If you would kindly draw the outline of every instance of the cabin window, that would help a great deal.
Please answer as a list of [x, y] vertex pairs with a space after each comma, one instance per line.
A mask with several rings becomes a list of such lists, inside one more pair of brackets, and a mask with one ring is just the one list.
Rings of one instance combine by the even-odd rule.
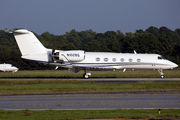
[[107, 62], [108, 60], [108, 58], [104, 58], [104, 61]]
[[137, 59], [137, 62], [140, 62], [141, 60], [142, 59]]
[[133, 61], [131, 57], [129, 60], [129, 62], [132, 62]]
[[115, 62], [116, 60], [116, 58], [113, 58], [112, 61]]
[[124, 62], [124, 58], [121, 58], [120, 61], [123, 62]]
[[98, 57], [97, 56], [96, 61], [100, 61], [100, 58]]

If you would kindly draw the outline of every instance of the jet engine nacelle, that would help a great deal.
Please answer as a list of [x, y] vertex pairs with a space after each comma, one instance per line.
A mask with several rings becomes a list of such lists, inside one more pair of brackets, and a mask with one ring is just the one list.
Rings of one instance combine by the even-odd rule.
[[[69, 50], [67, 51], [62, 51], [54, 53], [54, 54], [56, 57], [54, 57], [56, 60], [59, 59], [59, 61], [67, 61], [65, 60], [70, 61], [77, 61], [75, 62], [80, 61], [81, 61], [85, 59], [85, 51], [79, 50]], [[60, 57], [57, 57], [58, 55]]]

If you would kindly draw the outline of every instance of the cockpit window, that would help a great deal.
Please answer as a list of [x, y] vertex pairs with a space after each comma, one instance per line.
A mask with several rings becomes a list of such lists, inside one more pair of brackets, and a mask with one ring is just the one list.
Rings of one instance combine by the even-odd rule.
[[158, 56], [158, 58], [159, 60], [164, 59], [166, 59], [162, 56]]
[[162, 56], [161, 55], [162, 59], [167, 59], [165, 58]]

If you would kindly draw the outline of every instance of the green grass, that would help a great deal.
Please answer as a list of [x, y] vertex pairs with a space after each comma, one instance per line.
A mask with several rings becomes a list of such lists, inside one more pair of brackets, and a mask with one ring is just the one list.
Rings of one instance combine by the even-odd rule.
[[[103, 92], [103, 93], [110, 92], [119, 92], [126, 93], [130, 92], [153, 91], [155, 91], [151, 93], [159, 94], [162, 90], [164, 94], [164, 92], [168, 91], [172, 91], [175, 95], [180, 89], [180, 82], [171, 81], [169, 82], [156, 82], [150, 81], [146, 82], [126, 83], [96, 83], [91, 81], [89, 82], [84, 82], [77, 80], [20, 80], [7, 80], [9, 79], [4, 80], [0, 79], [0, 95], [25, 94], [43, 94], [50, 93], [54, 94], [59, 93], [80, 93]], [[41, 110], [38, 111], [34, 110], [15, 110], [17, 111], [9, 110], [0, 110], [0, 120], [42, 120], [75, 119], [93, 119], [122, 118], [128, 119], [129, 118], [142, 118], [153, 119], [157, 117], [163, 118], [168, 117], [180, 117], [180, 109], [161, 109], [161, 115], [158, 114], [158, 109], [117, 109], [113, 110]], [[45, 70], [41, 71], [37, 70], [35, 71], [19, 71], [14, 74], [10, 73], [6, 73], [0, 72], [0, 78], [24, 78], [22, 77], [29, 78], [64, 78], [81, 78], [84, 72], [82, 71], [76, 74], [70, 72], [66, 70]], [[114, 72], [112, 71], [92, 71], [92, 77], [103, 77], [116, 78], [120, 77], [125, 78], [129, 78], [133, 77], [142, 78], [149, 77], [147, 78], [159, 77], [159, 73], [157, 71], [149, 70], [136, 70], [134, 71], [128, 70], [124, 73], [119, 70]], [[168, 70], [164, 71], [166, 77], [180, 77], [180, 72], [179, 68], [174, 70]]]
[[114, 110], [46, 110], [40, 111], [42, 110], [36, 111], [38, 110], [22, 110], [18, 111], [6, 110], [0, 110], [0, 119], [3, 120], [56, 120], [79, 119], [97, 119], [124, 118], [139, 118], [154, 119], [158, 117], [162, 118], [171, 117], [175, 117], [173, 118], [180, 117], [180, 109], [161, 109], [161, 114], [158, 113], [158, 109], [116, 109]]
[[[22, 71], [21, 70], [13, 74], [11, 72], [3, 73], [5, 72], [0, 72], [0, 78], [82, 78], [84, 71], [81, 71], [77, 73], [73, 73], [67, 70], [40, 70]], [[160, 75], [157, 70], [126, 70], [126, 72], [122, 72], [122, 70], [119, 70], [115, 71], [91, 71], [92, 75], [90, 76], [93, 78], [159, 78]], [[177, 69], [171, 70], [164, 70], [164, 74], [166, 78], [170, 78], [170, 77], [174, 78], [176, 77], [180, 77], [180, 70], [178, 67]]]
[[88, 82], [84, 82], [76, 80], [27, 80], [0, 80], [0, 95], [22, 94], [45, 94], [54, 93], [52, 94], [61, 93], [93, 93], [97, 92], [95, 93], [101, 92], [99, 93], [116, 92], [120, 92], [124, 93], [133, 92], [141, 93], [142, 92], [147, 93], [147, 91], [153, 91], [150, 93], [158, 94], [162, 92], [168, 92], [175, 93], [175, 94], [180, 92], [180, 82], [178, 81], [164, 82], [157, 82], [149, 81], [143, 82], [129, 83], [123, 82], [125, 83], [104, 83]]

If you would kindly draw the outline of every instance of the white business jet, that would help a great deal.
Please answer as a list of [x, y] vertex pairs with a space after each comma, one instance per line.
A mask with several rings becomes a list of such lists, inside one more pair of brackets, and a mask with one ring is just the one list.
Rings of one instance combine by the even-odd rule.
[[18, 71], [18, 68], [14, 66], [11, 64], [7, 64], [3, 63], [5, 64], [0, 64], [0, 71], [7, 72], [13, 72], [13, 73]]
[[71, 71], [75, 73], [79, 72], [80, 70], [84, 70], [85, 72], [86, 73], [82, 76], [85, 78], [89, 78], [91, 75], [90, 70], [109, 70], [124, 69], [123, 71], [124, 73], [126, 69], [156, 69], [159, 71], [161, 78], [164, 78], [163, 69], [172, 69], [176, 67], [178, 67], [178, 65], [166, 59], [160, 55], [156, 54], [137, 54], [135, 51], [134, 54], [126, 53], [121, 53], [99, 52], [86, 52], [82, 50], [65, 50], [67, 51], [50, 49], [45, 48], [42, 44], [33, 33], [29, 31], [24, 29], [20, 29], [13, 32], [15, 38], [20, 50], [22, 55], [21, 58], [26, 59], [46, 64], [48, 64], [56, 66], [56, 70], [59, 67], [67, 68]]

